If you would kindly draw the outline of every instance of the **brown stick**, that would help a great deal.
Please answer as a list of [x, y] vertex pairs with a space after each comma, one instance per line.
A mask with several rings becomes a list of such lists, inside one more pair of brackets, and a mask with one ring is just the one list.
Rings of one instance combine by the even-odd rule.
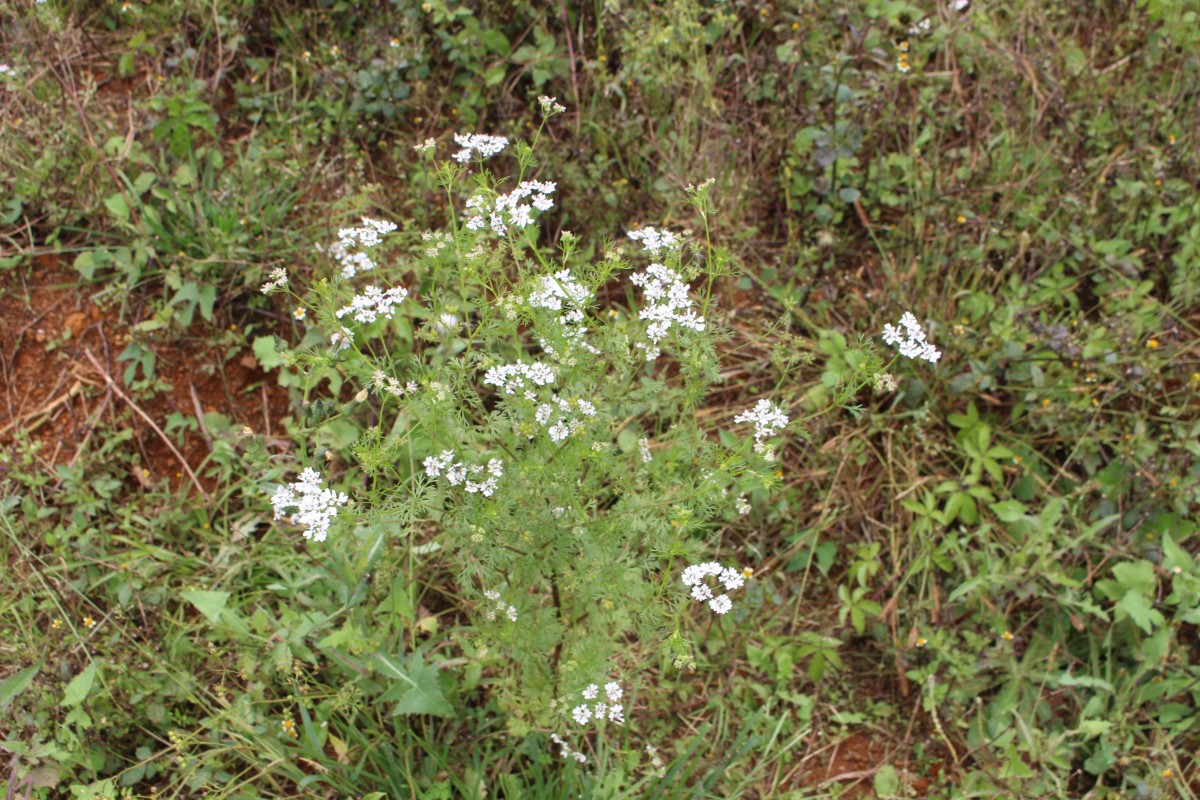
[[211, 507], [211, 499], [187, 461], [174, 444], [148, 414], [126, 395], [122, 391], [110, 375], [103, 368], [89, 349], [85, 349], [85, 355], [106, 382], [109, 388], [149, 425], [156, 433], [181, 464], [197, 490], [204, 499], [206, 506]]

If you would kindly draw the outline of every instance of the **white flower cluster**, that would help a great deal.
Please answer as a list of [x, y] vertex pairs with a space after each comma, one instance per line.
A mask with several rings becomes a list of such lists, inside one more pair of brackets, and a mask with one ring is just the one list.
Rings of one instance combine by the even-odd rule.
[[346, 504], [349, 500], [348, 495], [321, 487], [321, 475], [311, 468], [305, 468], [292, 485], [280, 485], [270, 500], [275, 510], [274, 519], [279, 520], [288, 508], [296, 508], [297, 512], [291, 515], [292, 522], [305, 528], [304, 537], [320, 542], [326, 539], [331, 520], [336, 517], [338, 507]]
[[547, 428], [551, 440], [557, 443], [583, 430], [585, 424], [580, 417], [595, 417], [597, 412], [595, 406], [589, 401], [581, 399], [569, 401], [554, 395], [550, 403], [540, 404], [535, 413], [535, 418], [538, 424]]
[[373, 375], [373, 379], [372, 386], [378, 391], [383, 391], [395, 397], [401, 397], [406, 394], [411, 394], [417, 391], [419, 387], [416, 382], [410, 381], [403, 385], [395, 377], [388, 375], [383, 370], [376, 370]]
[[436, 141], [431, 138], [427, 138], [421, 143], [414, 145], [413, 149], [419, 153], [428, 153], [433, 151], [436, 147]]
[[455, 134], [454, 140], [462, 149], [452, 157], [461, 163], [465, 163], [471, 159], [473, 155], [477, 155], [480, 159], [485, 159], [501, 152], [507, 145], [509, 140], [505, 137], [482, 134]]
[[430, 331], [441, 340], [445, 340], [455, 335], [459, 330], [461, 326], [461, 322], [457, 316], [448, 312], [441, 312], [434, 317], [428, 324]]
[[338, 233], [338, 240], [329, 247], [329, 255], [339, 262], [344, 278], [350, 279], [360, 272], [372, 271], [376, 266], [374, 262], [364, 250], [372, 248], [379, 244], [383, 236], [396, 230], [395, 223], [362, 217], [362, 227], [341, 229]]
[[781, 408], [766, 399], [760, 399], [752, 409], [734, 417], [735, 423], [751, 422], [755, 423], [755, 439], [760, 443], [762, 439], [774, 436], [788, 424], [788, 418]]
[[544, 115], [549, 116], [555, 114], [564, 113], [566, 110], [564, 106], [556, 102], [556, 98], [543, 95], [538, 97], [539, 104]]
[[421, 237], [423, 241], [427, 243], [424, 253], [426, 256], [431, 258], [435, 257], [443, 250], [447, 248], [452, 241], [451, 237], [448, 233], [440, 231], [427, 231], [422, 232]]
[[369, 324], [375, 321], [380, 316], [390, 320], [394, 315], [395, 309], [408, 295], [407, 289], [400, 287], [394, 287], [385, 291], [373, 286], [367, 286], [363, 293], [354, 297], [350, 304], [337, 311], [336, 316], [340, 319], [348, 314], [352, 314], [354, 319], [361, 324]]
[[561, 749], [559, 754], [564, 758], [572, 758], [579, 763], [586, 763], [587, 759], [586, 755], [578, 751], [574, 751], [569, 744], [555, 733], [552, 733], [550, 737], [553, 743], [559, 745]]
[[[567, 270], [562, 270], [551, 276], [542, 276], [540, 280], [541, 287], [529, 295], [528, 302], [532, 307], [545, 309], [559, 312], [559, 319], [564, 337], [571, 345], [582, 347], [594, 355], [598, 355], [599, 351], [584, 339], [588, 329], [582, 325], [584, 318], [584, 310], [593, 297], [592, 292], [579, 283]], [[544, 338], [539, 337], [539, 344], [548, 355], [555, 355], [555, 350]]]
[[[524, 228], [534, 223], [534, 211], [540, 212], [548, 210], [553, 206], [552, 195], [556, 189], [556, 182], [523, 181], [510, 193], [498, 196], [491, 205], [483, 195], [476, 195], [468, 199], [465, 207], [474, 214], [466, 221], [466, 228], [470, 230], [481, 230], [488, 226], [494, 232], [500, 235], [506, 234], [510, 225], [519, 228]], [[527, 203], [522, 201], [528, 198], [533, 198]]]
[[744, 494], [740, 494], [735, 500], [735, 508], [739, 516], [747, 516], [752, 510], [752, 506], [746, 498]]
[[682, 581], [685, 586], [691, 587], [691, 595], [697, 602], [707, 602], [713, 612], [723, 615], [732, 609], [732, 602], [726, 593], [714, 596], [713, 590], [705, 580], [710, 576], [717, 577], [727, 592], [741, 588], [744, 584], [744, 578], [742, 573], [731, 567], [727, 569], [716, 561], [688, 566], [682, 573]]
[[581, 726], [586, 725], [590, 721], [600, 722], [605, 719], [620, 724], [624, 723], [624, 708], [619, 704], [623, 696], [623, 689], [617, 682], [607, 682], [604, 687], [605, 700], [598, 699], [600, 688], [595, 684], [591, 684], [583, 690], [582, 696], [585, 701], [596, 701], [591, 707], [586, 703], [576, 706], [571, 713], [576, 723]]
[[342, 326], [339, 331], [335, 332], [331, 335], [331, 345], [338, 352], [349, 348], [353, 341], [353, 332], [344, 326]]
[[[499, 387], [506, 394], [511, 395], [515, 394], [520, 390], [526, 390], [526, 380], [538, 386], [545, 386], [554, 382], [556, 378], [553, 368], [540, 362], [529, 364], [519, 363], [495, 366], [489, 369], [484, 375], [484, 384]], [[531, 391], [525, 391], [525, 395], [530, 401], [534, 399]]]
[[500, 593], [493, 590], [488, 590], [483, 593], [488, 600], [495, 602], [494, 608], [488, 610], [484, 613], [488, 622], [495, 621], [497, 612], [504, 613], [512, 623], [517, 621], [517, 611], [513, 605], [506, 604], [501, 598]]
[[285, 269], [281, 267], [277, 267], [271, 271], [269, 276], [270, 280], [262, 285], [261, 290], [263, 294], [267, 294], [288, 284], [288, 276]]
[[643, 463], [650, 463], [652, 460], [652, 454], [650, 446], [650, 442], [648, 437], [643, 437], [638, 440], [639, 454]]
[[640, 241], [644, 249], [656, 255], [662, 249], [674, 250], [682, 246], [683, 242], [677, 235], [665, 229], [658, 229], [648, 226], [626, 233], [631, 240]]
[[650, 347], [640, 342], [636, 346], [646, 351], [646, 361], [654, 361], [660, 354], [659, 344], [675, 324], [701, 332], [705, 329], [705, 321], [693, 309], [694, 302], [688, 295], [691, 286], [682, 282], [682, 278], [677, 272], [660, 264], [651, 264], [645, 271], [632, 274], [630, 280], [634, 285], [642, 287], [647, 304], [640, 312], [640, 319], [651, 321], [646, 333], [654, 346]]
[[898, 346], [900, 355], [911, 358], [926, 360], [934, 364], [941, 358], [942, 354], [935, 346], [927, 341], [925, 331], [911, 312], [905, 312], [900, 319], [898, 328], [889, 324], [884, 325], [883, 338], [885, 343], [890, 346]]
[[[503, 476], [503, 462], [494, 458], [489, 460], [486, 466], [478, 465], [469, 466], [456, 460], [455, 451], [447, 450], [438, 455], [425, 458], [423, 464], [427, 475], [431, 477], [444, 476], [453, 487], [462, 484], [468, 493], [478, 493], [491, 498], [498, 486], [498, 478]], [[486, 474], [488, 476], [481, 481], [476, 479]]]

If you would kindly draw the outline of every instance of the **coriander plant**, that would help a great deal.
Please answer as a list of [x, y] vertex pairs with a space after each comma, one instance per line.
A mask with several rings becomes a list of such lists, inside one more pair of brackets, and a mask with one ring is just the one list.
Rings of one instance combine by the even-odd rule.
[[[716, 425], [696, 413], [720, 378], [716, 353], [723, 331], [718, 279], [734, 272], [729, 255], [711, 242], [712, 181], [687, 189], [703, 228], [703, 238], [647, 227], [628, 232], [626, 243], [607, 243], [597, 259], [581, 257], [581, 242], [567, 230], [549, 243], [544, 222], [554, 213], [556, 184], [533, 155], [546, 121], [564, 109], [551, 98], [542, 98], [543, 123], [529, 144], [489, 135], [458, 135], [452, 160], [438, 160], [432, 139], [415, 148], [447, 197], [450, 216], [442, 230], [417, 233], [366, 217], [323, 251], [336, 265], [295, 312], [322, 331], [322, 344], [286, 355], [304, 378], [306, 437], [316, 445], [324, 427], [359, 420], [351, 450], [358, 464], [342, 482], [345, 493], [322, 487], [324, 458], [309, 458], [295, 484], [279, 486], [273, 497], [277, 519], [286, 513], [349, 574], [378, 564], [386, 536], [402, 537], [403, 566], [410, 587], [420, 554], [440, 552], [457, 585], [444, 589], [473, 603], [471, 646], [494, 669], [493, 695], [522, 727], [550, 730], [562, 756], [584, 761], [580, 732], [589, 724], [616, 725], [625, 721], [620, 679], [635, 687], [645, 644], [653, 642], [674, 668], [694, 668], [692, 640], [733, 611], [754, 566], [711, 562], [722, 523], [750, 512], [747, 493], [779, 484], [776, 447], [790, 420], [780, 399], [763, 399]], [[880, 359], [866, 347], [838, 396], [847, 399], [882, 373]], [[264, 291], [294, 291], [285, 274], [273, 274]]]

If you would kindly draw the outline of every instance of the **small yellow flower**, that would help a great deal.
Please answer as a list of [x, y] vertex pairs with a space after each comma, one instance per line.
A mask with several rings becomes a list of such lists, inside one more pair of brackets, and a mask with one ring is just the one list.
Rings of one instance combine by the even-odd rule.
[[1042, 402], [1042, 406], [1045, 408], [1050, 406], [1051, 402], [1050, 398], [1043, 398]]
[[1163, 183], [1164, 182], [1160, 179], [1156, 179], [1154, 182], [1154, 186], [1157, 187], [1161, 187]]
[[422, 4], [422, 10], [426, 13], [430, 13], [433, 9], [432, 4], [428, 2]]
[[1190, 382], [1194, 384], [1200, 384], [1200, 372], [1193, 372], [1190, 377]]
[[298, 738], [298, 733], [294, 721], [290, 719], [284, 719], [282, 722], [282, 729], [285, 734], [293, 738]]
[[1091, 402], [1093, 406], [1097, 406], [1100, 404], [1098, 399], [1096, 398], [1092, 398]]
[[63, 621], [59, 618], [55, 618], [51, 623], [51, 627], [55, 630], [61, 630], [64, 625]]
[[336, 45], [333, 45], [330, 51], [332, 56], [336, 58], [340, 55], [340, 47]]
[[1018, 455], [1013, 457], [1013, 463], [1019, 466], [1022, 462], [1022, 458]]
[[305, 62], [309, 62], [311, 59], [311, 51], [305, 50], [302, 54], [302, 60]]
[[1173, 770], [1169, 768], [1162, 770], [1162, 777], [1168, 779], [1173, 778]]
[[1151, 349], [1156, 349], [1159, 345], [1159, 341], [1155, 338], [1151, 338], [1147, 341], [1146, 346]]
[[907, 40], [899, 42], [898, 47], [901, 52], [906, 53], [909, 51], [909, 44]]
[[791, 26], [793, 30], [797, 30], [800, 28], [800, 24], [797, 22], [793, 22]]
[[963, 224], [967, 221], [966, 217], [962, 215], [958, 215], [955, 221], [959, 224]]
[[1172, 133], [1168, 135], [1168, 140], [1169, 144], [1174, 145], [1176, 142], [1176, 135]]
[[392, 48], [398, 48], [400, 44], [399, 39], [392, 37], [389, 43]]
[[97, 624], [95, 619], [90, 615], [86, 615], [82, 621], [84, 626], [90, 629], [94, 628]]
[[915, 644], [917, 648], [924, 648], [927, 643], [927, 639], [922, 636], [917, 638]]
[[293, 313], [294, 318], [299, 321], [305, 319], [306, 315], [306, 308], [300, 307], [295, 309]]
[[748, 579], [753, 577], [754, 573], [753, 568], [749, 567], [745, 567], [742, 571], [743, 577]]
[[1013, 640], [1014, 636], [1010, 631], [1006, 630], [1002, 635], [1002, 637], [1005, 641], [1009, 641]]

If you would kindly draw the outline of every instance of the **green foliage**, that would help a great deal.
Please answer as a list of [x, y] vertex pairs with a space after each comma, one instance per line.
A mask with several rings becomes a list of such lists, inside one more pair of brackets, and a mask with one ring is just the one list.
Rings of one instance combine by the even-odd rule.
[[[35, 423], [8, 428], [0, 455], [0, 542], [9, 579], [0, 591], [0, 743], [35, 796], [250, 795], [628, 797], [838, 796], [840, 755], [867, 741], [893, 757], [870, 777], [879, 797], [1186, 795], [1200, 719], [1195, 505], [1200, 502], [1195, 325], [1200, 208], [1194, 196], [1197, 20], [1189, 2], [1159, 0], [1097, 9], [1034, 3], [937, 11], [905, 3], [744, 5], [678, 0], [654, 4], [204, 1], [106, 3], [81, 16], [52, 1], [0, 8], [0, 106], [0, 304], [25, 308], [24, 280], [59, 255], [121, 329], [105, 328], [114, 374], [145, 409], [171, 374], [158, 343], [241, 344], [228, 324], [254, 318], [245, 346], [293, 401], [274, 436], [235, 433], [241, 423], [184, 406], [163, 410], [157, 423], [200, 471], [212, 499], [143, 484], [143, 420], [113, 400], [77, 460], [59, 459]], [[594, 402], [599, 413], [578, 436], [548, 443], [533, 406], [481, 382], [489, 367], [570, 349], [554, 315], [525, 302], [541, 277], [566, 268], [594, 295], [584, 314], [600, 353], [557, 363], [559, 397]], [[636, 223], [693, 229], [691, 250], [667, 263], [685, 273], [709, 326], [671, 341], [652, 369], [628, 353], [644, 330], [641, 292], [623, 280], [650, 260], [622, 238]], [[465, 197], [512, 191], [516, 175], [559, 181], [554, 208], [528, 236], [496, 237], [463, 230]], [[269, 491], [306, 465], [352, 496], [325, 543], [308, 543], [269, 511]], [[533, 134], [539, 93], [568, 106], [516, 160], [498, 156], [470, 175], [437, 169], [411, 146], [432, 137], [444, 162], [453, 133]], [[583, 685], [614, 678], [631, 691], [627, 724], [587, 736], [588, 765], [562, 760], [548, 734], [575, 731], [568, 714]], [[402, 223], [353, 290], [315, 246], [364, 213]], [[723, 618], [688, 598], [679, 569], [710, 558], [756, 570]], [[412, 290], [394, 319], [355, 327], [355, 346], [335, 352], [336, 311], [371, 281]], [[911, 308], [946, 355], [936, 366], [883, 359], [877, 331]], [[490, 499], [425, 475], [422, 460], [450, 448], [469, 465], [503, 458], [506, 472]], [[731, 418], [766, 397], [798, 417], [767, 463]], [[258, 291], [277, 267], [290, 274], [288, 300]], [[38, 404], [4, 380], [10, 416]], [[43, 322], [3, 355], [7, 376]], [[71, 359], [74, 342], [53, 332], [45, 352]], [[201, 454], [183, 447], [197, 431], [212, 439]], [[105, 388], [81, 383], [91, 412]]]

